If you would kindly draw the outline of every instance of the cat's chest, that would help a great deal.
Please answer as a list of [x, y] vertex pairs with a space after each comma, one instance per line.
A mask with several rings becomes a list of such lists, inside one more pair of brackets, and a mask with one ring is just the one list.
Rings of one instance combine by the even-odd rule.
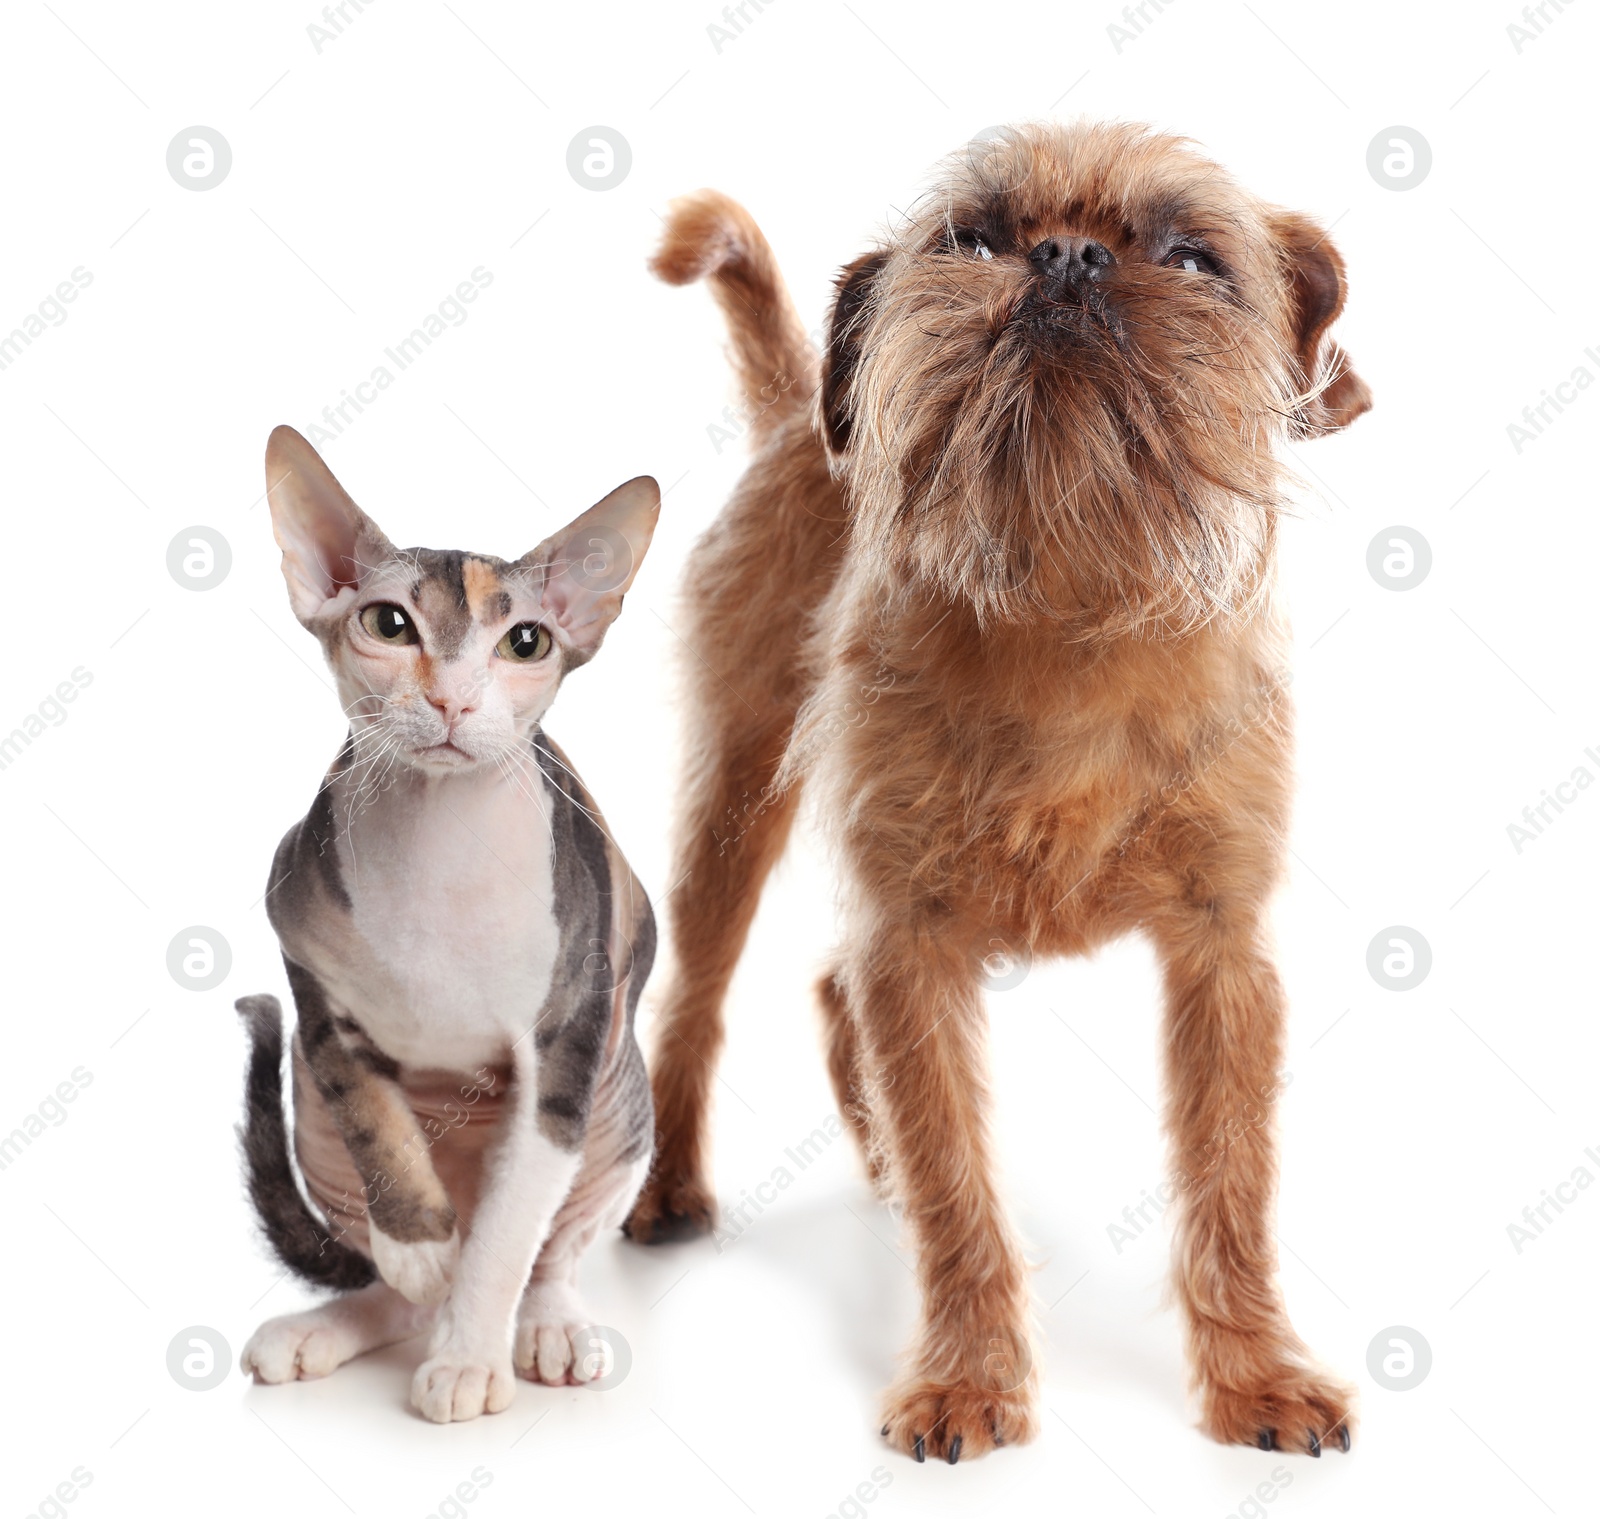
[[350, 901], [350, 922], [362, 966], [352, 966], [347, 995], [368, 1037], [405, 1064], [464, 1067], [475, 1060], [497, 1058], [539, 1018], [560, 946], [560, 930], [552, 907], [553, 865], [551, 834], [540, 812], [502, 797], [448, 794], [389, 797], [359, 815], [348, 832], [343, 870]]

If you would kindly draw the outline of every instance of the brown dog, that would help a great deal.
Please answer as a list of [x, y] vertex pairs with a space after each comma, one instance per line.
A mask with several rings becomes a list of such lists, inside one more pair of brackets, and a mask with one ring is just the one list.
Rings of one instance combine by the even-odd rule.
[[1353, 1393], [1317, 1369], [1287, 1318], [1275, 1277], [1273, 1111], [1283, 1050], [1284, 999], [1268, 948], [1265, 903], [1281, 872], [1290, 785], [1290, 723], [1271, 567], [1283, 476], [1274, 445], [1344, 426], [1371, 403], [1327, 331], [1345, 301], [1343, 263], [1315, 223], [1258, 201], [1178, 140], [1126, 125], [1013, 129], [956, 155], [895, 237], [842, 273], [820, 374], [765, 240], [741, 207], [707, 192], [677, 205], [654, 269], [674, 284], [706, 276], [729, 321], [756, 454], [733, 500], [694, 553], [689, 576], [693, 748], [669, 907], [675, 963], [654, 1054], [659, 1159], [627, 1228], [646, 1241], [710, 1227], [705, 1163], [707, 1095], [723, 1037], [722, 1002], [767, 873], [783, 849], [802, 782], [817, 795], [847, 873], [845, 940], [821, 988], [832, 1079], [877, 1178], [900, 1199], [917, 1243], [924, 1321], [903, 1373], [887, 1396], [885, 1433], [899, 1449], [958, 1460], [1036, 1432], [1026, 1265], [997, 1197], [987, 1127], [983, 959], [998, 944], [1040, 955], [1082, 952], [1132, 928], [1148, 933], [1164, 965], [1169, 1116], [1178, 1198], [1176, 1275], [1205, 1429], [1219, 1440], [1318, 1454], [1325, 1440], [1349, 1449]]

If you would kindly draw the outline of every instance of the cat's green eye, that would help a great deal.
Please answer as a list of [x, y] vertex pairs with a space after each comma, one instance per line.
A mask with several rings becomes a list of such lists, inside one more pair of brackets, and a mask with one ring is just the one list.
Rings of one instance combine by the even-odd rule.
[[497, 646], [496, 652], [503, 657], [523, 662], [535, 661], [547, 654], [552, 644], [551, 635], [543, 625], [532, 621], [516, 624], [504, 635]]
[[379, 603], [366, 607], [361, 614], [361, 622], [366, 631], [382, 641], [398, 644], [418, 644], [420, 640], [416, 625], [403, 608], [391, 603]]

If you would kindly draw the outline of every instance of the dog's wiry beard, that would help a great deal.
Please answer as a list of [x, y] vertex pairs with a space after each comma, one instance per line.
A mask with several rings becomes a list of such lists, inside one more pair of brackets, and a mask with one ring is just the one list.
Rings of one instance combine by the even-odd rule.
[[1125, 281], [1116, 301], [1052, 306], [1039, 300], [1024, 272], [1001, 279], [990, 269], [975, 286], [970, 259], [901, 249], [885, 271], [862, 327], [863, 360], [853, 399], [856, 445], [847, 478], [858, 544], [890, 570], [972, 604], [983, 621], [1046, 617], [1066, 622], [1078, 636], [1174, 634], [1250, 610], [1265, 588], [1281, 486], [1273, 448], [1293, 400], [1284, 387], [1286, 365], [1266, 323], [1223, 297], [1163, 291], [1160, 280]]

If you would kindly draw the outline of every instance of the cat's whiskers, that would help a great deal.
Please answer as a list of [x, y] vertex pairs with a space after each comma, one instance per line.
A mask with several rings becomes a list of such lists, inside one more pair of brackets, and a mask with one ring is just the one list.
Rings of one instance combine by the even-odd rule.
[[[611, 840], [602, 818], [588, 808], [575, 796], [572, 803], [591, 820], [614, 845], [616, 840]], [[582, 782], [573, 769], [562, 760], [552, 747], [547, 747], [545, 751], [549, 758], [581, 786]]]
[[385, 713], [359, 726], [352, 726], [351, 737], [354, 759], [348, 773], [351, 782], [346, 801], [343, 835], [349, 846], [353, 870], [359, 880], [359, 862], [354, 841], [354, 826], [357, 816], [373, 804], [386, 786], [397, 762], [402, 745], [396, 734], [393, 720]]
[[541, 797], [541, 778], [533, 773], [531, 762], [527, 760], [519, 747], [498, 748], [493, 757], [495, 762], [511, 786], [521, 795], [531, 802], [545, 823], [549, 826], [551, 819]]

